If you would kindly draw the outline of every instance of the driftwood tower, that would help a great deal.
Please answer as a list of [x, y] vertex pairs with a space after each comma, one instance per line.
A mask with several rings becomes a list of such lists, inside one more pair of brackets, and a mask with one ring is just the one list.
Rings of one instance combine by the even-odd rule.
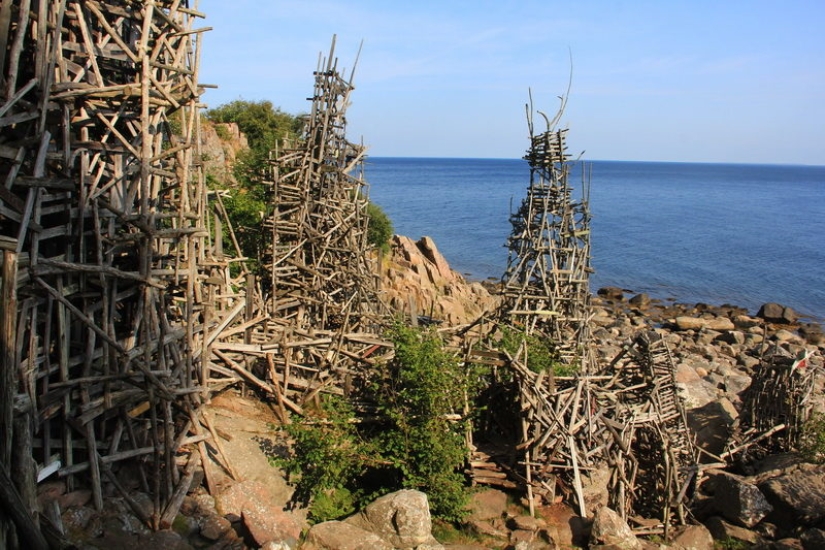
[[517, 211], [511, 215], [512, 232], [508, 240], [509, 255], [508, 266], [504, 275], [504, 312], [510, 323], [522, 328], [528, 335], [535, 333], [552, 342], [561, 364], [578, 366], [584, 373], [593, 367], [592, 353], [589, 348], [590, 338], [590, 245], [589, 180], [583, 176], [581, 200], [573, 200], [570, 174], [571, 168], [565, 142], [566, 130], [554, 129], [559, 115], [552, 121], [542, 115], [547, 123], [546, 131], [535, 134], [532, 108], [527, 109], [531, 143], [525, 159], [530, 166], [530, 184], [525, 197]]
[[267, 301], [270, 314], [289, 320], [290, 324], [301, 329], [360, 330], [372, 324], [369, 314], [375, 310], [377, 285], [376, 272], [368, 253], [368, 200], [366, 184], [362, 176], [365, 148], [347, 141], [345, 115], [353, 88], [351, 73], [348, 79], [338, 71], [334, 39], [328, 58], [319, 59], [310, 113], [307, 117], [302, 138], [277, 157], [273, 164], [272, 194], [274, 211], [265, 226], [271, 236], [269, 249], [264, 259], [266, 281], [264, 285], [271, 290]]

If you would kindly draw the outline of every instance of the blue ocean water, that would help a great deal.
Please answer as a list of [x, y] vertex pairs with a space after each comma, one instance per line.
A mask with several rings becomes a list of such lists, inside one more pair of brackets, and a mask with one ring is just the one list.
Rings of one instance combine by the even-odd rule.
[[[763, 302], [780, 302], [817, 321], [825, 318], [825, 166], [807, 166], [588, 161], [582, 164], [591, 173], [590, 202], [592, 217], [592, 289], [616, 285], [633, 293], [644, 292], [656, 298], [686, 303], [735, 304], [756, 312]], [[506, 240], [510, 232], [509, 214], [519, 206], [529, 184], [529, 167], [521, 159], [370, 158], [366, 167], [371, 199], [383, 208], [393, 222], [396, 233], [416, 239], [425, 235], [432, 237], [453, 268], [472, 279], [501, 278], [507, 262]], [[574, 174], [572, 181], [579, 182], [581, 177]]]

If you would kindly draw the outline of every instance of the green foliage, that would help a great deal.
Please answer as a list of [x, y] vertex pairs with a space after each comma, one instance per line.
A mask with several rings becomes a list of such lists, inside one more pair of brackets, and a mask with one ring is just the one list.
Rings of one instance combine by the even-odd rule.
[[744, 550], [750, 547], [752, 545], [741, 540], [730, 537], [720, 540], [714, 542], [714, 548], [721, 550]]
[[324, 398], [321, 409], [301, 423], [296, 422], [285, 427], [294, 442], [293, 454], [279, 463], [292, 474], [298, 474], [295, 493], [296, 500], [312, 503], [310, 509], [313, 522], [342, 517], [378, 496], [404, 488], [416, 489], [427, 493], [432, 513], [437, 517], [451, 521], [459, 520], [465, 513], [468, 491], [461, 471], [467, 456], [463, 422], [454, 420], [456, 411], [462, 411], [467, 380], [458, 360], [445, 350], [437, 333], [397, 326], [391, 331], [396, 347], [395, 359], [389, 364], [382, 366], [366, 389], [366, 398], [375, 403], [378, 416], [361, 420], [343, 399]]
[[226, 141], [230, 140], [232, 137], [231, 133], [228, 128], [224, 125], [216, 125], [215, 130], [217, 135], [221, 140]]
[[[238, 153], [234, 174], [238, 186], [230, 188], [228, 182], [219, 182], [212, 177], [210, 183], [212, 187], [229, 191], [228, 196], [223, 198], [229, 220], [236, 234], [242, 255], [251, 259], [254, 264], [260, 252], [261, 222], [269, 213], [268, 187], [264, 184], [269, 154], [283, 138], [297, 136], [302, 126], [302, 119], [284, 112], [267, 101], [254, 101], [236, 100], [207, 111], [206, 117], [214, 123], [235, 123], [246, 136], [249, 144], [249, 149]], [[226, 129], [218, 126], [218, 136], [229, 137]], [[229, 243], [225, 234], [225, 243], [228, 248]]]
[[481, 543], [486, 542], [483, 537], [479, 535], [477, 531], [471, 527], [455, 524], [436, 519], [432, 523], [432, 535], [439, 543], [459, 546], [460, 545], [477, 546]]
[[302, 122], [300, 118], [284, 112], [277, 108], [269, 101], [256, 101], [236, 100], [210, 110], [206, 112], [207, 118], [213, 122], [222, 123], [236, 123], [241, 131], [246, 135], [251, 150], [255, 152], [256, 156], [265, 160], [271, 150], [275, 149], [279, 141], [286, 137], [295, 137], [301, 130]]
[[552, 342], [535, 334], [525, 335], [524, 332], [511, 327], [504, 326], [500, 330], [501, 334], [500, 339], [495, 343], [498, 347], [513, 356], [518, 352], [523, 342], [526, 341], [527, 347], [527, 366], [533, 371], [538, 373], [545, 372], [551, 372], [557, 376], [573, 376], [578, 370], [577, 365], [568, 365], [561, 362]]
[[293, 499], [303, 504], [312, 503], [309, 516], [313, 521], [320, 522], [340, 518], [353, 512], [361, 494], [356, 481], [365, 471], [368, 465], [362, 458], [371, 456], [369, 446], [361, 440], [357, 430], [352, 409], [344, 399], [325, 395], [322, 401], [320, 410], [314, 412], [311, 423], [294, 423], [284, 426], [284, 430], [290, 435], [293, 441], [292, 455], [285, 459], [276, 458], [275, 462], [291, 476], [297, 476]]
[[376, 440], [385, 457], [401, 475], [402, 486], [427, 492], [433, 513], [447, 520], [458, 520], [463, 516], [467, 498], [460, 469], [467, 455], [463, 422], [450, 421], [447, 416], [462, 411], [467, 383], [465, 374], [457, 359], [445, 350], [437, 332], [413, 329], [399, 324], [393, 330], [392, 336], [395, 344], [395, 360], [385, 368], [375, 386], [380, 411], [390, 422], [389, 429], [378, 432]]
[[389, 244], [394, 232], [393, 226], [391, 221], [382, 208], [371, 201], [368, 205], [367, 213], [369, 217], [368, 236], [368, 240], [369, 244], [381, 250], [385, 253], [389, 251]]
[[825, 414], [818, 412], [814, 412], [804, 424], [802, 428], [800, 440], [799, 449], [804, 458], [809, 461], [815, 463], [825, 463]]

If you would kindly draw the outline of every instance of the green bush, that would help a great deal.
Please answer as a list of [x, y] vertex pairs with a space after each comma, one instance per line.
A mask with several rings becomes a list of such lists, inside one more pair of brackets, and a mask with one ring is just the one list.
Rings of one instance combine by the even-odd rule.
[[551, 341], [536, 334], [525, 335], [523, 331], [507, 326], [501, 326], [500, 331], [500, 338], [494, 345], [514, 356], [517, 354], [523, 342], [526, 341], [527, 347], [527, 365], [529, 369], [537, 373], [545, 372], [552, 373], [557, 376], [573, 376], [578, 370], [577, 365], [568, 365], [561, 362], [553, 344]]
[[433, 514], [449, 521], [459, 520], [464, 515], [467, 497], [464, 477], [460, 472], [468, 453], [464, 437], [465, 426], [463, 421], [450, 420], [448, 416], [462, 411], [468, 383], [466, 373], [455, 356], [446, 351], [436, 331], [410, 328], [398, 325], [393, 330], [392, 336], [395, 344], [395, 360], [385, 368], [373, 386], [378, 399], [379, 410], [389, 421], [389, 429], [377, 433], [376, 442], [385, 457], [400, 474], [402, 487], [427, 492]]
[[385, 253], [389, 251], [390, 241], [394, 232], [393, 226], [391, 221], [382, 208], [376, 204], [370, 201], [367, 212], [369, 217], [368, 236], [368, 243], [377, 248]]
[[377, 497], [403, 488], [420, 490], [428, 494], [432, 515], [450, 521], [460, 520], [465, 514], [468, 491], [462, 471], [468, 452], [464, 437], [465, 423], [455, 420], [455, 413], [462, 411], [467, 382], [463, 368], [455, 357], [446, 351], [437, 333], [397, 325], [391, 335], [396, 347], [395, 360], [380, 367], [360, 398], [373, 403], [377, 416], [359, 416], [343, 398], [323, 397], [321, 408], [305, 418], [284, 427], [294, 442], [292, 455], [279, 462], [296, 480], [295, 500], [309, 505], [312, 521], [334, 519], [346, 515]]

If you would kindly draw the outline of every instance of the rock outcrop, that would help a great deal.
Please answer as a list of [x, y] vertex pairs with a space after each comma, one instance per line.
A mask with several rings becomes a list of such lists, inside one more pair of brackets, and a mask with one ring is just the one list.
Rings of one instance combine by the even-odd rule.
[[205, 174], [228, 184], [235, 183], [234, 170], [238, 155], [242, 151], [248, 149], [248, 142], [246, 137], [240, 130], [236, 123], [216, 123], [203, 119], [200, 132], [201, 142], [201, 157]]
[[493, 311], [497, 303], [496, 299], [481, 282], [469, 282], [451, 268], [430, 237], [423, 237], [417, 242], [405, 236], [397, 235], [393, 237], [391, 254], [384, 261], [381, 269], [383, 299], [394, 310], [407, 316], [424, 317], [429, 321], [457, 325], [472, 322], [484, 313]]
[[313, 526], [308, 532], [306, 542], [301, 548], [307, 550], [358, 550], [362, 549], [435, 550], [443, 548], [432, 535], [432, 523], [426, 494], [412, 490], [402, 490], [379, 497], [359, 513], [342, 521], [323, 522]]

